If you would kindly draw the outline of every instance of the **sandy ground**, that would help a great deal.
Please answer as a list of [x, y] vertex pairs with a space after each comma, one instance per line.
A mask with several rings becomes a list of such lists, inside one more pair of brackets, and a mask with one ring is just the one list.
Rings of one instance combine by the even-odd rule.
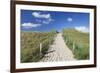
[[73, 58], [73, 53], [72, 52], [66, 45], [63, 38], [61, 33], [58, 33], [56, 37], [55, 38], [54, 42], [50, 47], [47, 53], [40, 61], [41, 62], [49, 62], [60, 61], [64, 61], [75, 60], [74, 56]]

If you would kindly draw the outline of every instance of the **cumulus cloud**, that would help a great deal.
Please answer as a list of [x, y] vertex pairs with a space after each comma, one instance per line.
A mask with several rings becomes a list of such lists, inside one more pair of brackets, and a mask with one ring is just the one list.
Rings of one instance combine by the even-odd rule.
[[39, 12], [33, 12], [32, 15], [37, 18], [46, 18], [46, 19], [50, 18], [50, 14], [49, 13], [47, 14], [42, 14]]
[[88, 28], [84, 26], [76, 26], [75, 29], [79, 31], [87, 33], [85, 32], [89, 32], [89, 28]]
[[54, 21], [54, 19], [49, 18], [48, 20], [49, 22]]
[[33, 12], [32, 15], [36, 18], [40, 18], [35, 20], [40, 23], [42, 22], [44, 24], [48, 24], [53, 21], [54, 21], [51, 17], [51, 16], [49, 13], [45, 14], [44, 14], [40, 12]]
[[48, 13], [37, 12], [33, 12], [32, 15], [33, 16], [36, 18], [36, 22], [44, 24], [48, 24], [53, 21], [55, 20], [53, 19], [52, 19], [50, 14]]
[[50, 18], [46, 20], [43, 20], [42, 23], [44, 24], [48, 24], [53, 21], [54, 21], [54, 20]]
[[67, 19], [68, 22], [72, 22], [73, 19], [70, 17], [68, 18]]
[[37, 27], [41, 26], [41, 24], [37, 24], [31, 23], [24, 23], [23, 22], [22, 27], [26, 28], [30, 28]]
[[43, 24], [49, 24], [51, 22], [47, 21], [43, 21]]

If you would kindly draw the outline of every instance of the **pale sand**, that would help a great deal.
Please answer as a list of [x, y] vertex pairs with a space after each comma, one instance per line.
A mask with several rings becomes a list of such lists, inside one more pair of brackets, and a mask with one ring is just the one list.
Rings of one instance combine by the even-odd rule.
[[63, 38], [61, 33], [58, 33], [56, 37], [55, 38], [54, 42], [50, 47], [47, 53], [40, 61], [41, 62], [48, 62], [61, 61], [67, 61], [72, 60], [70, 61], [74, 60], [75, 60], [75, 59], [72, 52], [66, 45]]

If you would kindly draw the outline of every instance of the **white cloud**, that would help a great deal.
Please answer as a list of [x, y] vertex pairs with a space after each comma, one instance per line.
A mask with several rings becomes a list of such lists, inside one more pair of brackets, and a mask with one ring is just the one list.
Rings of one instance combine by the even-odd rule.
[[54, 21], [54, 19], [49, 18], [48, 20], [49, 22]]
[[[55, 20], [53, 19], [52, 19], [50, 14], [49, 13], [45, 14], [44, 14], [41, 12], [33, 12], [32, 15], [36, 18], [36, 22], [45, 24], [49, 24], [51, 22]], [[38, 18], [39, 18], [39, 19], [38, 20]]]
[[32, 15], [37, 18], [46, 18], [46, 19], [50, 18], [50, 14], [42, 14], [39, 12], [33, 12]]
[[84, 26], [76, 26], [75, 29], [82, 32], [89, 32], [89, 28], [88, 28]]
[[53, 21], [54, 21], [54, 20], [50, 18], [46, 20], [43, 20], [42, 23], [44, 24], [48, 24]]
[[68, 22], [72, 22], [74, 20], [70, 17], [68, 18], [67, 19]]
[[47, 21], [43, 21], [44, 24], [49, 24], [51, 22]]
[[41, 26], [41, 24], [37, 24], [31, 23], [24, 23], [23, 22], [22, 27], [27, 28], [37, 27]]

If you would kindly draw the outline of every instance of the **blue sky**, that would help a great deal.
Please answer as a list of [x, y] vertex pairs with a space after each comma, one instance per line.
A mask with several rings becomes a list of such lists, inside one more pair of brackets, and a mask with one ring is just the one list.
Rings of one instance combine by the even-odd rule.
[[58, 12], [54, 11], [45, 11], [29, 10], [21, 10], [21, 30], [24, 31], [42, 31], [40, 32], [55, 30], [60, 31], [64, 29], [65, 28], [75, 28], [77, 30], [85, 32], [89, 32], [89, 13], [85, 13], [73, 12], [62, 12], [58, 11], [60, 12], [56, 11]]

